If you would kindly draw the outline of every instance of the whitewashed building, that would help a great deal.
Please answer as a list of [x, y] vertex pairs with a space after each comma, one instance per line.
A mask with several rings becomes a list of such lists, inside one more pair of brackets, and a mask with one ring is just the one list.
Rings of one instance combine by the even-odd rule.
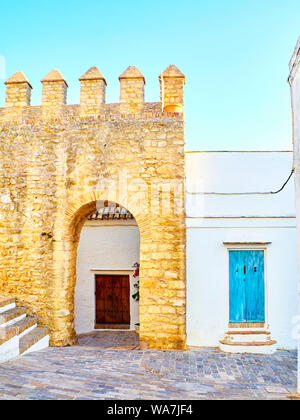
[[[186, 200], [187, 258], [187, 345], [192, 346], [220, 346], [226, 351], [237, 351], [272, 352], [278, 348], [295, 349], [297, 344], [294, 332], [297, 312], [297, 277], [296, 226], [293, 182], [289, 182], [281, 192], [272, 194], [281, 188], [291, 171], [293, 158], [292, 152], [187, 152], [186, 157]], [[108, 209], [87, 221], [83, 229], [78, 249], [77, 268], [77, 280], [75, 298], [75, 317], [77, 333], [87, 333], [96, 328], [134, 328], [138, 321], [139, 303], [132, 297], [135, 292], [134, 265], [139, 262], [139, 229], [134, 219], [129, 213], [115, 214], [115, 210], [108, 215]], [[128, 307], [118, 323], [105, 322], [101, 312], [101, 303], [104, 298], [97, 295], [97, 283], [109, 278], [119, 279], [118, 294], [128, 293]], [[121, 289], [122, 279], [129, 283], [128, 290]], [[107, 290], [107, 300], [114, 294]], [[95, 303], [100, 300], [100, 310]]]
[[[298, 274], [300, 273], [300, 72], [299, 70], [300, 66], [300, 36], [289, 64], [290, 75], [289, 76], [288, 81], [290, 85], [292, 108], [293, 139], [294, 147], [294, 159], [295, 181], [296, 208], [298, 232]], [[298, 382], [297, 389], [299, 395], [300, 393], [300, 331], [298, 328]], [[300, 295], [300, 276], [298, 275], [298, 297]], [[300, 314], [298, 317], [298, 325], [300, 321]]]
[[[237, 325], [244, 334], [227, 336], [227, 343], [231, 341], [255, 343], [266, 339], [262, 334], [247, 335], [251, 330], [258, 332], [267, 331], [271, 342], [276, 341], [273, 346], [248, 346], [247, 351], [262, 352], [274, 351], [278, 348], [292, 349], [296, 347], [296, 340], [293, 336], [295, 317], [297, 313], [297, 279], [296, 226], [293, 181], [289, 182], [279, 194], [269, 194], [280, 189], [291, 172], [293, 156], [291, 152], [196, 152], [186, 154], [187, 270], [187, 343], [192, 346], [218, 346], [227, 331], [237, 331], [232, 328]], [[258, 292], [256, 282], [254, 290], [247, 286], [247, 281], [251, 285], [261, 270], [261, 281], [262, 297], [259, 303], [262, 307], [259, 314], [252, 312], [247, 314], [248, 301], [255, 300]], [[230, 258], [256, 256], [261, 260], [248, 267], [244, 261], [237, 274], [238, 269], [230, 270]], [[246, 289], [242, 295], [230, 294], [230, 285], [235, 275], [240, 276], [242, 285], [246, 284]], [[236, 299], [244, 299], [245, 314], [234, 314]], [[223, 344], [223, 350], [242, 351], [241, 346], [227, 346]]]

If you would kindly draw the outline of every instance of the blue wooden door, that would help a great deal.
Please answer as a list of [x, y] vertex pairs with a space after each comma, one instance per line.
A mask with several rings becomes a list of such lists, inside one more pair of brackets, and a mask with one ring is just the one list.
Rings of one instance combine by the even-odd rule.
[[264, 272], [264, 251], [230, 251], [229, 254], [229, 298], [230, 314], [229, 318], [231, 323], [244, 322], [265, 322], [265, 295]]

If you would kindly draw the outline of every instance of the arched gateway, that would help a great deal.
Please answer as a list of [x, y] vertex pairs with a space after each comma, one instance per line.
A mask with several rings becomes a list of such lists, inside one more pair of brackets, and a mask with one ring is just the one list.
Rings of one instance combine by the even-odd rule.
[[185, 349], [185, 226], [184, 201], [184, 135], [183, 102], [184, 75], [174, 66], [170, 66], [160, 75], [161, 101], [157, 103], [144, 103], [144, 78], [137, 68], [129, 67], [120, 77], [121, 91], [120, 104], [105, 104], [106, 81], [98, 69], [93, 68], [81, 77], [81, 105], [66, 105], [67, 83], [56, 69], [42, 80], [43, 86], [42, 106], [30, 107], [31, 85], [20, 71], [7, 81], [6, 107], [0, 110], [0, 173], [1, 177], [0, 230], [0, 295], [17, 295], [19, 302], [25, 302], [40, 317], [41, 323], [50, 329], [51, 344], [55, 346], [72, 345], [75, 341], [74, 316], [74, 293], [76, 281], [76, 267], [77, 247], [82, 227], [87, 218], [100, 206], [110, 201], [122, 204], [134, 217], [140, 230], [140, 342], [144, 347]]

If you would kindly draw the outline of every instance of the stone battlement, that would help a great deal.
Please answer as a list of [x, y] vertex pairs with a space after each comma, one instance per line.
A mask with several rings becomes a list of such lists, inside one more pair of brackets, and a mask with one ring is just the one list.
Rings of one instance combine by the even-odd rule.
[[160, 87], [160, 102], [150, 103], [145, 102], [144, 97], [145, 77], [134, 65], [129, 67], [119, 76], [120, 86], [120, 103], [106, 104], [106, 90], [107, 84], [106, 80], [98, 68], [93, 67], [78, 79], [81, 83], [80, 100], [80, 105], [67, 105], [67, 94], [68, 84], [58, 69], [54, 69], [40, 81], [43, 85], [41, 106], [31, 106], [31, 95], [32, 87], [23, 72], [18, 71], [5, 82], [6, 88], [6, 95], [5, 108], [0, 108], [0, 121], [35, 119], [55, 119], [78, 118], [88, 116], [97, 116], [101, 118], [120, 118], [120, 115], [132, 115], [143, 114], [145, 118], [156, 115], [168, 113], [169, 117], [178, 114], [183, 115], [184, 107], [184, 92], [185, 76], [175, 65], [171, 65], [159, 75]]

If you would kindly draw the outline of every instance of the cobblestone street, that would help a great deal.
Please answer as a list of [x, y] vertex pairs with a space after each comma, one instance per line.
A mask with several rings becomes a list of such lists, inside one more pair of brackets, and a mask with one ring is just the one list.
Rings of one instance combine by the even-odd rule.
[[99, 332], [80, 337], [76, 346], [64, 348], [50, 348], [18, 358], [10, 362], [0, 365], [0, 399], [145, 399], [285, 399], [288, 393], [296, 393], [296, 352], [281, 351], [271, 356], [243, 355], [231, 355], [219, 352], [215, 349], [196, 349], [185, 351], [170, 351], [138, 350], [138, 336], [133, 332]]

